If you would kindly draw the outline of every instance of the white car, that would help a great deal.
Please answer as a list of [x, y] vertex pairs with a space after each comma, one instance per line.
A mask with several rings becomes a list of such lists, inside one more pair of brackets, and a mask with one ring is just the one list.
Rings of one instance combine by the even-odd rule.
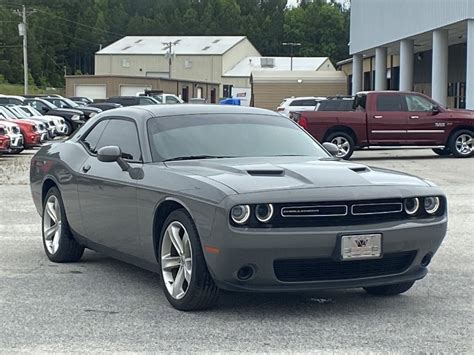
[[18, 125], [12, 122], [5, 120], [4, 121], [0, 115], [0, 124], [4, 127], [6, 134], [10, 139], [10, 146], [8, 152], [11, 153], [19, 153], [24, 150], [23, 141], [23, 137], [21, 133], [20, 129]]
[[160, 102], [160, 103], [165, 104], [183, 104], [184, 102], [182, 99], [175, 95], [171, 94], [160, 94], [158, 95], [153, 95], [152, 97]]
[[294, 112], [307, 111], [315, 111], [320, 101], [327, 99], [324, 97], [293, 97], [284, 99], [282, 103], [277, 107], [277, 111], [285, 116], [290, 117], [290, 113]]
[[24, 105], [20, 106], [17, 106], [22, 110], [30, 117], [42, 117], [49, 120], [53, 121], [55, 126], [57, 135], [64, 135], [66, 134], [68, 129], [64, 119], [62, 117], [51, 115], [43, 115], [37, 110], [33, 107], [28, 105]]

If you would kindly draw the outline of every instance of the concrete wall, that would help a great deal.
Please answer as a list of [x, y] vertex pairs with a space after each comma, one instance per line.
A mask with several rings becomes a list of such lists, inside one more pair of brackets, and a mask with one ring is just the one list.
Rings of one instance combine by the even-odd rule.
[[351, 5], [350, 38], [350, 53], [353, 54], [419, 34], [470, 18], [474, 18], [474, 0], [352, 0]]

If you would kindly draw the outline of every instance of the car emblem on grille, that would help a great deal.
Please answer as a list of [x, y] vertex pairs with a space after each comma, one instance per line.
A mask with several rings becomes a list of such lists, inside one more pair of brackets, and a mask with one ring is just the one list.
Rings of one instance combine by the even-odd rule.
[[368, 242], [368, 239], [359, 239], [355, 240], [355, 241], [358, 247], [363, 247], [367, 246]]

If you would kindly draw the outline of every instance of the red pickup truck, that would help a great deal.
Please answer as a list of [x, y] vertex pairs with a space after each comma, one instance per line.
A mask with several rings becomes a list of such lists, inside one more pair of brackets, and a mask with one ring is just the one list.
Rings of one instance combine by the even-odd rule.
[[473, 147], [474, 121], [474, 111], [464, 110], [453, 110], [445, 108], [423, 94], [412, 92], [384, 91], [359, 92], [355, 97], [351, 111], [308, 111], [296, 113], [292, 117], [304, 128], [320, 142], [330, 142], [338, 145], [340, 158], [349, 159], [355, 149], [382, 147], [423, 147], [432, 148], [435, 153], [441, 155], [452, 155], [456, 157], [472, 157], [474, 153]]

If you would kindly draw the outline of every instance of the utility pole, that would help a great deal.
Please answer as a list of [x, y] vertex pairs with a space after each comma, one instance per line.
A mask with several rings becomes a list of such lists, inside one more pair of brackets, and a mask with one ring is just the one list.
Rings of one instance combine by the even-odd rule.
[[294, 47], [298, 47], [301, 46], [301, 43], [297, 42], [285, 42], [281, 44], [284, 46], [289, 46], [290, 48], [290, 58], [291, 58], [290, 62], [291, 62], [290, 66], [290, 70], [293, 71], [293, 61], [294, 51]]
[[28, 93], [28, 82], [29, 77], [28, 64], [27, 41], [27, 16], [35, 12], [35, 10], [27, 14], [26, 7], [25, 5], [22, 5], [22, 11], [16, 11], [14, 12], [22, 18], [22, 22], [18, 26], [19, 31], [19, 35], [23, 37], [23, 50], [24, 72], [24, 94], [27, 95]]
[[167, 51], [164, 57], [168, 59], [169, 73], [169, 79], [171, 79], [172, 60], [175, 55], [172, 50], [173, 46], [174, 46], [180, 41], [177, 41], [173, 42], [164, 42], [162, 43], [165, 47]]

